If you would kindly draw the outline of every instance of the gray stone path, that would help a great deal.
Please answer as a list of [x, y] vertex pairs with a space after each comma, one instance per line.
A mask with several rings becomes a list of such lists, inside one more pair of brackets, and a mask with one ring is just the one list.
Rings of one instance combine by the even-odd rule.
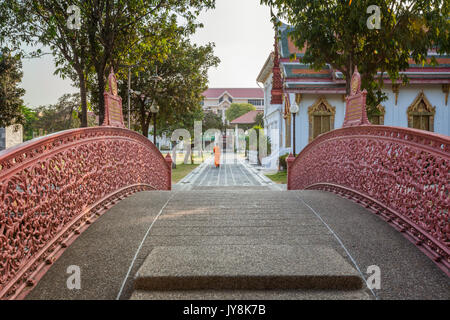
[[232, 153], [224, 153], [221, 158], [221, 164], [219, 168], [214, 167], [213, 157], [208, 159], [183, 179], [176, 185], [174, 186], [174, 190], [198, 190], [198, 187], [233, 187], [237, 186], [244, 187], [268, 187], [264, 189], [281, 190], [282, 187], [274, 183], [264, 175], [258, 172], [250, 165], [246, 163], [244, 159]]

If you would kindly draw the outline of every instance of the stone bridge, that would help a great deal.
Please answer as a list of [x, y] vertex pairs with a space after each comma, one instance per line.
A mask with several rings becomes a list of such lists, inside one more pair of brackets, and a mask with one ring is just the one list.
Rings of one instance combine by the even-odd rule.
[[[171, 158], [163, 156], [149, 140], [134, 132], [121, 128], [104, 126], [65, 131], [28, 142], [0, 153], [0, 298], [5, 299], [353, 299], [449, 299], [450, 228], [449, 223], [449, 138], [417, 130], [379, 126], [359, 126], [335, 130], [316, 139], [300, 155], [288, 159], [288, 191], [274, 184], [252, 167], [232, 154], [225, 155], [218, 170], [208, 161], [171, 188]], [[80, 269], [81, 289], [69, 289], [68, 281], [73, 265]]]

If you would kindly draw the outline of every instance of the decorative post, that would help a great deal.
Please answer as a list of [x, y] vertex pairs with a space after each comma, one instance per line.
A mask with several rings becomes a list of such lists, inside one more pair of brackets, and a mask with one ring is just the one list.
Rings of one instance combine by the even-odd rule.
[[168, 182], [168, 189], [169, 191], [172, 190], [172, 171], [172, 157], [171, 159], [170, 153], [167, 153], [165, 160], [169, 169]]
[[111, 68], [110, 74], [108, 78], [109, 88], [109, 92], [104, 91], [105, 110], [105, 114], [104, 119], [103, 126], [113, 126], [122, 128], [126, 127], [124, 125], [122, 109], [122, 98], [118, 94], [117, 85], [117, 81], [114, 72], [113, 68]]
[[297, 103], [297, 97], [296, 100], [292, 106], [291, 104], [290, 111], [293, 116], [293, 155], [295, 158], [296, 154], [296, 125], [295, 121], [296, 119], [296, 115], [299, 111], [299, 107]]
[[287, 171], [287, 190], [291, 190], [291, 186], [292, 182], [291, 181], [292, 175], [291, 171], [292, 165], [295, 160], [295, 158], [291, 152], [287, 158], [286, 157]]
[[350, 95], [346, 97], [346, 110], [344, 122], [343, 127], [366, 125], [370, 124], [367, 117], [366, 106], [366, 101], [367, 91], [365, 90], [361, 91], [361, 77], [356, 66], [351, 82], [351, 90]]
[[277, 104], [281, 105], [283, 103], [282, 99], [283, 91], [283, 81], [281, 76], [280, 61], [278, 49], [278, 41], [277, 32], [275, 36], [274, 53], [274, 63], [272, 71], [273, 71], [272, 85], [271, 96], [271, 104]]
[[154, 100], [150, 109], [150, 110], [153, 115], [153, 142], [155, 146], [157, 145], [156, 142], [156, 125], [157, 121], [156, 116], [157, 118], [157, 114], [159, 111], [159, 107]]

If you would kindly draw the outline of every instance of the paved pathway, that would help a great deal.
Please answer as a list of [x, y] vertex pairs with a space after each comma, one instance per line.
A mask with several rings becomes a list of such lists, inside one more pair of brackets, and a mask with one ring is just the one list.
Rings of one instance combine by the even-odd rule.
[[[231, 163], [227, 162], [219, 169], [212, 168], [212, 163], [205, 163], [170, 192], [158, 191], [139, 193], [120, 202], [88, 228], [64, 253], [28, 296], [27, 299], [137, 299], [200, 298], [301, 299], [450, 299], [450, 289], [448, 277], [411, 243], [386, 223], [359, 205], [330, 193], [315, 191], [277, 191], [278, 186], [265, 181], [251, 168], [238, 160]], [[184, 247], [195, 248], [246, 246], [270, 246], [288, 246], [299, 248], [325, 247], [333, 250], [363, 278], [367, 278], [366, 269], [373, 264], [381, 267], [381, 290], [319, 291], [286, 290], [282, 291], [248, 291], [162, 292], [133, 292], [134, 276], [155, 247], [180, 248]], [[67, 269], [71, 264], [81, 267], [82, 290], [67, 290], [66, 283], [68, 276]], [[161, 268], [169, 261], [161, 260]], [[334, 257], [329, 264], [337, 263]]]
[[221, 158], [221, 164], [219, 168], [214, 167], [213, 158], [208, 159], [178, 183], [174, 188], [174, 190], [198, 190], [203, 188], [201, 187], [246, 187], [250, 186], [255, 187], [265, 187], [261, 189], [280, 190], [284, 188], [274, 183], [263, 174], [259, 172], [245, 161], [244, 159], [232, 153], [224, 153]]

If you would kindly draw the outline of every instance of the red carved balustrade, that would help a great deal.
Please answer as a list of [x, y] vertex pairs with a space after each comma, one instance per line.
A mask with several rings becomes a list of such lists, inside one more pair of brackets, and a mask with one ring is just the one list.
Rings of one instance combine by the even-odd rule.
[[412, 241], [425, 253], [437, 263], [440, 268], [450, 277], [450, 137], [413, 129], [383, 126], [357, 126], [335, 130], [319, 136], [311, 143], [295, 158], [291, 155], [288, 159], [288, 190], [315, 189], [334, 192], [362, 204], [385, 219]]
[[150, 190], [171, 190], [171, 157], [164, 158], [159, 151], [147, 138], [133, 131], [114, 127], [96, 127], [64, 131], [25, 143], [0, 153], [0, 298], [6, 299], [21, 298], [29, 287], [34, 285], [53, 262], [74, 239], [108, 208], [119, 200], [137, 191]]

